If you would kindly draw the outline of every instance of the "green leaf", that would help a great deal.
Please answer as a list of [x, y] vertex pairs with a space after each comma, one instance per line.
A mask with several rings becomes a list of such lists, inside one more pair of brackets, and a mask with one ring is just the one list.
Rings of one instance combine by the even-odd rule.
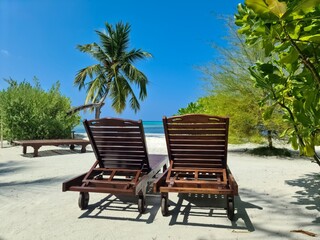
[[243, 34], [249, 30], [250, 30], [250, 25], [245, 25], [245, 26], [239, 29], [238, 32], [239, 34]]
[[311, 25], [304, 27], [303, 30], [307, 32], [312, 31], [314, 29], [318, 30], [317, 29], [319, 28], [319, 24], [311, 24]]
[[313, 155], [314, 157], [315, 151], [314, 153], [314, 149], [310, 144], [306, 144], [306, 145], [304, 149], [304, 150], [306, 154], [306, 156], [312, 157]]
[[265, 51], [265, 55], [268, 56], [269, 56], [272, 51], [274, 50], [274, 46], [271, 41], [269, 41], [268, 39], [263, 41], [263, 46]]
[[264, 120], [268, 120], [272, 118], [271, 117], [274, 111], [275, 107], [275, 105], [273, 105], [269, 107], [264, 111], [263, 116]]
[[295, 136], [291, 136], [290, 141], [294, 150], [298, 150], [299, 148], [299, 146], [297, 142], [297, 137]]
[[266, 1], [260, 0], [245, 0], [245, 4], [255, 12], [258, 14], [264, 14], [270, 12], [270, 11], [266, 3], [264, 2]]
[[264, 73], [265, 74], [269, 74], [274, 72], [274, 66], [271, 64], [267, 63], [265, 64], [261, 64], [260, 68]]
[[296, 25], [296, 27], [294, 29], [293, 34], [291, 34], [291, 36], [293, 39], [297, 39], [298, 38], [300, 34], [301, 26], [300, 25]]
[[266, 2], [269, 6], [268, 7], [272, 13], [276, 15], [276, 16], [280, 18], [286, 13], [287, 9], [287, 4], [284, 2], [280, 2], [276, 0], [266, 0]]
[[[273, 19], [280, 18], [272, 11], [276, 11], [277, 10], [272, 10], [266, 3], [264, 0], [245, 0], [245, 4], [255, 12], [256, 14], [265, 19], [271, 20]], [[272, 2], [277, 0], [268, 0]]]
[[295, 49], [291, 47], [289, 52], [287, 53], [283, 53], [282, 56], [280, 54], [280, 62], [285, 64], [289, 64], [295, 62], [299, 58], [299, 54]]
[[290, 128], [285, 129], [282, 133], [281, 133], [279, 137], [282, 138], [286, 136], [288, 131]]
[[314, 92], [310, 92], [309, 94], [305, 96], [306, 98], [304, 104], [303, 103], [304, 109], [310, 109], [314, 103], [316, 93]]
[[316, 34], [314, 35], [309, 35], [301, 37], [300, 38], [301, 41], [307, 41], [311, 42], [320, 43], [320, 34]]
[[291, 14], [297, 13], [301, 11], [305, 14], [306, 14], [315, 10], [315, 6], [316, 7], [320, 4], [320, 0], [301, 0], [299, 1], [298, 1], [297, 5], [293, 8], [291, 13], [289, 14], [293, 13]]

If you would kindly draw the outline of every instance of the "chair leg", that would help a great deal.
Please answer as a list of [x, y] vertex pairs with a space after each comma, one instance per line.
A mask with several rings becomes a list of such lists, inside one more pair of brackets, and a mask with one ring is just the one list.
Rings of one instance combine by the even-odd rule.
[[143, 214], [144, 212], [145, 214], [146, 207], [146, 203], [144, 195], [139, 195], [138, 198], [138, 209], [139, 213]]
[[78, 205], [81, 210], [84, 210], [88, 208], [89, 198], [89, 193], [87, 192], [80, 192], [79, 194]]
[[161, 194], [161, 211], [163, 216], [167, 216], [169, 215], [168, 204], [168, 194]]
[[232, 221], [234, 217], [234, 208], [235, 210], [234, 203], [234, 196], [232, 195], [228, 195], [227, 198], [227, 215], [229, 219], [230, 220]]

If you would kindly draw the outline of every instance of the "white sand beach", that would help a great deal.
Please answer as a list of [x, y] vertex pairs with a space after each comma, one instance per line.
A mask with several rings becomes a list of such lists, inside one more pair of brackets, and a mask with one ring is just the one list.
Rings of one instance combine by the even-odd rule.
[[[309, 160], [298, 157], [287, 158], [271, 157], [258, 157], [247, 154], [243, 149], [254, 147], [249, 145], [230, 145], [228, 159], [229, 166], [235, 177], [239, 186], [239, 195], [236, 199], [236, 210], [235, 221], [229, 221], [223, 208], [222, 200], [213, 201], [214, 195], [209, 200], [207, 196], [191, 196], [170, 194], [170, 214], [167, 218], [162, 216], [160, 208], [160, 195], [152, 193], [147, 194], [147, 209], [145, 214], [141, 215], [137, 209], [137, 199], [98, 193], [90, 193], [89, 210], [80, 210], [77, 203], [78, 199], [78, 192], [62, 192], [62, 182], [79, 175], [89, 170], [95, 160], [93, 151], [88, 147], [86, 153], [81, 153], [79, 148], [72, 152], [67, 148], [49, 146], [40, 148], [39, 157], [33, 158], [32, 150], [28, 148], [28, 153], [23, 155], [21, 146], [6, 146], [0, 150], [0, 240], [39, 239], [144, 239], [157, 240], [170, 239], [174, 240], [183, 239], [203, 240], [226, 239], [320, 239], [320, 168]], [[147, 137], [148, 153], [159, 153], [166, 154], [166, 149], [164, 137]], [[316, 238], [302, 233], [290, 232], [294, 230], [303, 230], [317, 234]]]

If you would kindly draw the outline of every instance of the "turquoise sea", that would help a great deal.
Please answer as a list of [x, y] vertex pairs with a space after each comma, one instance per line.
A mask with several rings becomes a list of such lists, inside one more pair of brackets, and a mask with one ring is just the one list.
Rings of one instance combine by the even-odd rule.
[[[152, 134], [150, 135], [157, 134], [164, 134], [163, 125], [162, 121], [143, 121], [143, 125], [145, 133], [148, 134]], [[72, 130], [74, 130], [76, 134], [84, 134], [85, 132], [85, 130], [83, 124], [81, 123]]]

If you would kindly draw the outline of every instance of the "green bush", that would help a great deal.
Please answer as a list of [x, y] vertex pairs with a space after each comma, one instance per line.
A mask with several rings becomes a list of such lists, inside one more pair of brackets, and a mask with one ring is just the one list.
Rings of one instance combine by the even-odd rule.
[[72, 129], [80, 122], [80, 115], [75, 115], [67, 116], [67, 111], [69, 111], [71, 107], [70, 99], [61, 95], [59, 82], [53, 85], [49, 91], [42, 90], [38, 80], [36, 78], [34, 86], [25, 81], [18, 83], [13, 79], [7, 80], [9, 86], [7, 89], [0, 92], [0, 114], [4, 129], [3, 130], [4, 138], [10, 141], [14, 140], [43, 139], [47, 139], [70, 138]]

